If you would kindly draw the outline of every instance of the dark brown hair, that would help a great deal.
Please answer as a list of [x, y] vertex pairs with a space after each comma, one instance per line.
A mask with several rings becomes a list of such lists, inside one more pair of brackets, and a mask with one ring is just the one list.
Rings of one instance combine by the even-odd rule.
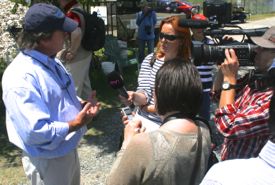
[[35, 49], [38, 45], [41, 40], [46, 39], [50, 39], [52, 37], [53, 33], [54, 32], [46, 33], [41, 32], [39, 33], [35, 33], [23, 31], [24, 32], [19, 33], [19, 35], [16, 41], [19, 46], [20, 49]]
[[199, 110], [201, 104], [202, 94], [202, 85], [199, 74], [196, 68], [192, 63], [185, 60], [181, 58], [175, 58], [164, 63], [157, 73], [155, 83], [155, 94], [156, 98], [155, 105], [157, 109], [158, 114], [163, 115], [169, 112], [176, 111], [181, 112], [189, 118], [195, 117]]

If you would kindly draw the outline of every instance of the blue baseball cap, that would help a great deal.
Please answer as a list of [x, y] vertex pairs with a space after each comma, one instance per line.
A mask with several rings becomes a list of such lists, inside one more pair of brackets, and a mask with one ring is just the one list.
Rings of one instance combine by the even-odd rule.
[[66, 32], [70, 32], [74, 31], [77, 27], [78, 23], [71, 19], [65, 16], [65, 15], [60, 9], [53, 5], [49, 4], [41, 3], [37, 3], [30, 7], [28, 11], [26, 13], [24, 19], [24, 23], [23, 27], [25, 31], [30, 32], [38, 33], [39, 32], [46, 32], [44, 33], [51, 32], [56, 30], [60, 30]]

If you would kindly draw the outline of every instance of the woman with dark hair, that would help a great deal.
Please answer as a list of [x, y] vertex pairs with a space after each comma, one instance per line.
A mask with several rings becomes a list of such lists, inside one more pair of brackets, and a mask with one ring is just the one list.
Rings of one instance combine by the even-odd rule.
[[[160, 69], [156, 76], [155, 85], [155, 97], [157, 97], [155, 103], [156, 108], [159, 115], [165, 115], [169, 112], [177, 111], [186, 116], [183, 117], [190, 118], [195, 118], [200, 106], [202, 97], [202, 85], [197, 79], [197, 71], [193, 69], [194, 67], [192, 64], [182, 59], [177, 58], [170, 61], [169, 60], [170, 64], [165, 64], [164, 69]], [[189, 64], [181, 64], [185, 62]], [[192, 79], [189, 77], [193, 77]], [[190, 98], [193, 96], [194, 98]]]
[[177, 57], [184, 59], [188, 63], [191, 56], [191, 36], [189, 28], [183, 28], [178, 26], [180, 16], [172, 16], [162, 20], [160, 27], [159, 41], [155, 53], [150, 54], [146, 57], [142, 63], [138, 79], [138, 84], [137, 91], [128, 91], [129, 98], [127, 99], [120, 97], [123, 103], [127, 105], [133, 103], [139, 107], [136, 117], [142, 120], [145, 126], [147, 131], [153, 130], [157, 129], [162, 122], [159, 116], [156, 114], [154, 106], [155, 102], [154, 101], [153, 95], [155, 80], [155, 76], [160, 67], [169, 60], [173, 59]]
[[157, 73], [154, 87], [155, 89], [156, 109], [163, 122], [159, 129], [151, 132], [142, 133], [142, 122], [135, 120], [129, 122], [125, 116], [124, 121], [125, 126], [124, 133], [124, 140], [120, 151], [118, 152], [117, 157], [106, 184], [119, 185], [129, 184], [134, 185], [146, 184], [171, 185], [199, 184], [205, 174], [211, 146], [209, 130], [207, 126], [199, 121], [194, 121], [195, 116], [199, 110], [202, 97], [202, 86], [199, 74], [195, 66], [186, 60], [177, 58], [168, 61], [164, 63]]

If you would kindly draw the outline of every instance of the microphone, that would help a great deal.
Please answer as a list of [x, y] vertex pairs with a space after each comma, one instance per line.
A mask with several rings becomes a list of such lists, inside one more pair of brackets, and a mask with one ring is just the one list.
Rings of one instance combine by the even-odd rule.
[[212, 25], [208, 22], [210, 21], [199, 20], [183, 19], [183, 18], [179, 20], [178, 26], [182, 27], [195, 28], [206, 28]]
[[[119, 94], [124, 97], [128, 99], [129, 97], [126, 89], [124, 85], [124, 82], [122, 77], [118, 72], [114, 71], [110, 72], [112, 73], [107, 74], [107, 77], [109, 85], [114, 89], [118, 90]], [[133, 111], [135, 110], [135, 106], [136, 105], [132, 104], [128, 107]]]
[[119, 94], [124, 97], [128, 99], [128, 97], [129, 97], [125, 87], [124, 84], [122, 76], [117, 72], [115, 71], [113, 71], [107, 75], [108, 82], [110, 86], [114, 89], [118, 90]]

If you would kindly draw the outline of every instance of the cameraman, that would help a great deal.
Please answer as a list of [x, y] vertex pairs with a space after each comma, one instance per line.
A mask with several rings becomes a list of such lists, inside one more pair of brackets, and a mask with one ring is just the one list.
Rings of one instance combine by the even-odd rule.
[[[237, 75], [239, 67], [239, 62], [234, 50], [232, 49], [226, 49], [225, 52], [226, 57], [220, 67], [223, 75], [223, 82], [221, 95], [218, 109], [216, 110], [215, 117], [215, 122], [218, 129], [225, 138], [222, 148], [221, 155], [221, 160], [256, 157], [269, 138], [270, 134], [267, 123], [269, 117], [269, 113], [268, 111], [271, 97], [273, 94], [273, 89], [270, 84], [268, 85], [264, 79], [255, 79], [251, 78], [249, 83], [236, 95], [237, 79]], [[256, 72], [264, 75], [268, 72], [273, 60], [275, 56], [275, 26], [267, 30], [262, 37], [251, 37], [251, 39], [255, 44], [259, 46], [256, 51], [254, 62]]]

